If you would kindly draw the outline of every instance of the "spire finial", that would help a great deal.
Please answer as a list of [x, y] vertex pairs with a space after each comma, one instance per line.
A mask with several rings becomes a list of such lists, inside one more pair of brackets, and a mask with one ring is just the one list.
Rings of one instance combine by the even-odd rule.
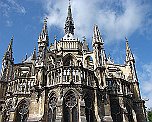
[[44, 20], [44, 25], [43, 29], [45, 30], [47, 27], [47, 19], [49, 18], [45, 17]]
[[70, 34], [74, 35], [74, 31], [75, 27], [74, 29], [74, 24], [72, 16], [71, 5], [71, 0], [69, 0], [68, 12], [68, 16], [67, 16], [65, 24], [65, 29], [64, 27], [65, 31], [65, 35], [66, 34], [72, 33]]
[[10, 42], [8, 46], [7, 51], [12, 51], [12, 46], [14, 38], [14, 36], [12, 36]]
[[69, 6], [71, 6], [71, 0], [69, 0]]
[[84, 35], [83, 37], [83, 41], [86, 41], [86, 37]]
[[58, 39], [57, 38], [56, 34], [55, 36], [54, 34], [54, 40]]
[[36, 51], [36, 46], [34, 46], [34, 51]]
[[32, 55], [32, 59], [35, 60], [36, 58], [36, 46], [34, 46], [33, 54]]
[[45, 31], [43, 32], [47, 32], [47, 19], [49, 18], [45, 17], [43, 23], [44, 23], [43, 27], [42, 32]]
[[44, 23], [48, 23], [47, 22], [48, 17], [45, 17], [44, 19]]
[[14, 36], [13, 34], [11, 40], [13, 41], [14, 40]]
[[133, 61], [134, 61], [134, 57], [132, 53], [131, 49], [129, 45], [127, 37], [125, 37], [126, 41], [126, 62], [128, 62], [132, 60]]
[[69, 4], [68, 11], [68, 17], [71, 17], [72, 18], [71, 5], [71, 1], [69, 0]]
[[54, 35], [54, 48], [56, 51], [57, 47], [57, 37], [58, 36]]
[[58, 36], [54, 35], [54, 43], [57, 43], [57, 37]]
[[12, 45], [14, 38], [14, 34], [11, 38], [9, 45], [9, 46], [13, 46]]
[[128, 38], [126, 37], [125, 36], [126, 44], [127, 49], [129, 46], [128, 42]]
[[130, 47], [129, 46], [128, 40], [126, 36], [125, 38], [126, 42], [126, 51], [128, 51]]
[[100, 43], [102, 46], [104, 43], [104, 42], [100, 33], [98, 25], [95, 24], [94, 27], [94, 31], [93, 36], [92, 45], [94, 45], [96, 43]]

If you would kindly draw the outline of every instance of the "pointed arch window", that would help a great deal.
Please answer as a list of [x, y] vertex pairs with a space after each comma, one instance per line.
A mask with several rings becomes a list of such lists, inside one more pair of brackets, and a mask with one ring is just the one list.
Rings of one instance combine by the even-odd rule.
[[88, 93], [87, 93], [84, 98], [85, 100], [85, 110], [87, 122], [94, 122], [94, 115], [93, 102], [91, 95]]
[[48, 122], [55, 122], [56, 116], [56, 106], [57, 98], [55, 93], [52, 93], [49, 98], [49, 102], [48, 107], [49, 105], [48, 114]]
[[27, 122], [28, 118], [29, 109], [28, 108], [28, 103], [24, 100], [20, 102], [16, 110], [16, 113], [15, 122]]
[[94, 59], [90, 56], [87, 56], [84, 61], [86, 62], [84, 62], [86, 67], [92, 69], [94, 69], [93, 60]]
[[27, 122], [27, 118], [28, 110], [28, 106], [24, 104], [20, 106], [19, 110], [20, 118], [21, 122]]
[[78, 112], [77, 99], [74, 92], [72, 91], [70, 91], [65, 95], [64, 100], [63, 114], [63, 118], [64, 122], [78, 122]]
[[121, 108], [119, 104], [119, 101], [117, 99], [111, 98], [110, 101], [111, 107], [111, 111], [113, 122], [121, 122], [122, 120], [122, 113]]
[[64, 57], [63, 61], [63, 65], [66, 66], [73, 66], [74, 64], [74, 56], [73, 58], [72, 54], [68, 54]]

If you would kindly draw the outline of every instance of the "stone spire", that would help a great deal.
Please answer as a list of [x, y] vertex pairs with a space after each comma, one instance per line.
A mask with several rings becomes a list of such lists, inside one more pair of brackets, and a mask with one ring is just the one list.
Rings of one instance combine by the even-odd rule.
[[105, 63], [105, 57], [104, 46], [104, 42], [101, 36], [99, 29], [97, 25], [94, 26], [93, 39], [92, 41], [94, 56], [95, 54], [95, 58], [96, 62], [95, 60], [96, 64], [95, 62], [97, 68], [98, 67], [99, 67], [104, 65]]
[[4, 55], [3, 60], [7, 60], [5, 59], [10, 60], [12, 61], [13, 59], [13, 53], [12, 49], [13, 41], [14, 37], [12, 35], [12, 37], [9, 44], [7, 49]]
[[34, 50], [32, 55], [32, 59], [35, 60], [36, 60], [36, 47], [34, 47]]
[[44, 22], [43, 27], [38, 39], [38, 61], [40, 65], [42, 62], [44, 62], [46, 56], [47, 48], [49, 45], [48, 28], [47, 30], [47, 18], [48, 20], [47, 16], [44, 20]]
[[89, 51], [88, 42], [87, 44], [86, 37], [84, 35], [83, 40], [83, 44], [82, 42], [83, 46], [83, 51], [85, 52]]
[[47, 18], [48, 20], [47, 16], [44, 20], [44, 22], [42, 30], [42, 34], [44, 34], [48, 35], [47, 24]]
[[126, 38], [125, 37], [126, 41], [126, 62], [127, 64], [130, 60], [131, 61], [135, 62], [135, 60], [131, 50], [129, 46], [128, 39]]
[[104, 43], [104, 42], [101, 36], [99, 29], [97, 25], [95, 25], [94, 28], [93, 39], [92, 43], [93, 47], [95, 44], [99, 44], [103, 45]]
[[43, 26], [42, 31], [39, 36], [38, 41], [38, 43], [45, 44], [47, 47], [49, 44], [48, 40], [49, 42], [48, 35], [47, 22], [47, 16], [44, 20], [44, 22]]
[[141, 97], [139, 89], [139, 84], [136, 70], [135, 63], [135, 59], [131, 50], [129, 46], [128, 39], [126, 38], [125, 37], [126, 41], [126, 66], [127, 64], [130, 68], [130, 73], [128, 77], [128, 81], [129, 80], [134, 83], [133, 88], [134, 88], [133, 93], [134, 91], [134, 96], [137, 100], [138, 99], [140, 98], [141, 100]]
[[57, 50], [57, 36], [55, 34], [54, 39], [54, 49]]
[[67, 16], [65, 24], [65, 28], [64, 28], [65, 30], [65, 34], [69, 34], [70, 32], [73, 36], [74, 34], [74, 28], [75, 30], [74, 26], [74, 22], [72, 16], [71, 5], [70, 0], [69, 1], [68, 12], [68, 16]]
[[12, 47], [13, 45], [13, 37], [12, 37], [9, 44], [7, 49], [4, 55], [2, 62], [2, 67], [0, 77], [1, 81], [2, 80], [8, 81], [11, 77], [13, 65], [14, 64], [13, 53]]

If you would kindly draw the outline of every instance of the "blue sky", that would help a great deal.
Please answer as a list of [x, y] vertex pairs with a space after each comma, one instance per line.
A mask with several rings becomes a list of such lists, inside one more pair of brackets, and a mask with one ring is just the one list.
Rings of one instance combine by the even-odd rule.
[[[125, 37], [127, 37], [131, 48], [136, 60], [136, 65], [142, 96], [145, 100], [145, 98], [150, 100], [145, 104], [149, 107], [152, 107], [152, 43], [152, 0], [95, 0], [91, 1], [85, 0], [72, 0], [72, 8], [73, 16], [75, 24], [75, 34], [81, 41], [83, 36], [86, 36], [88, 42], [91, 47], [91, 40], [93, 33], [93, 25], [96, 24], [98, 25], [102, 34], [105, 43], [106, 55], [110, 54], [113, 59], [114, 59], [115, 63], [119, 63], [123, 64], [125, 59]], [[64, 34], [63, 28], [67, 13], [68, 0], [5, 0], [0, 0], [0, 60], [1, 60], [12, 36], [14, 36], [13, 50], [13, 54], [15, 59], [15, 63], [21, 62], [23, 58], [25, 58], [26, 52], [29, 56], [31, 54], [35, 46], [37, 47], [37, 42], [38, 36], [41, 31], [43, 23], [43, 20], [47, 15], [48, 19], [48, 25], [49, 31], [50, 43], [53, 42], [54, 35], [57, 35], [57, 39], [60, 39]]]

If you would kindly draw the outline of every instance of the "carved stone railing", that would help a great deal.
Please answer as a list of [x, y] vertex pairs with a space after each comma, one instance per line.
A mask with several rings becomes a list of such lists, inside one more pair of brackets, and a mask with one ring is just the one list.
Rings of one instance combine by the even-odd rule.
[[69, 38], [69, 40], [62, 40], [57, 43], [57, 47], [59, 50], [62, 46], [62, 49], [67, 50], [82, 50], [82, 43], [80, 41], [76, 40], [72, 40], [72, 42]]
[[30, 94], [30, 89], [33, 88], [31, 87], [35, 85], [35, 78], [19, 78], [9, 83], [8, 90], [9, 93], [18, 94]]
[[55, 69], [53, 69], [48, 73], [47, 84], [49, 86], [50, 86], [58, 84], [67, 84], [71, 83], [78, 84], [82, 84], [92, 86], [94, 85], [94, 72], [88, 69], [86, 69], [76, 66], [62, 66]]

